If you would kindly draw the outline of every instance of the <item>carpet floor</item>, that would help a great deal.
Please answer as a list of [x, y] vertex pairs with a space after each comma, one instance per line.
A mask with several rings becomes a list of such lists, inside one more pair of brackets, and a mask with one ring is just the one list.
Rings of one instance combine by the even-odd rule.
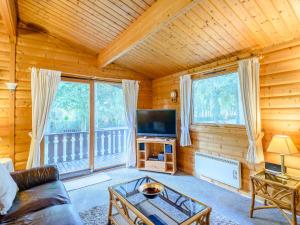
[[[80, 216], [84, 224], [85, 225], [107, 225], [107, 221], [108, 205], [104, 205], [100, 206], [97, 206], [83, 212], [80, 212]], [[240, 225], [223, 216], [216, 213], [217, 212], [212, 212], [210, 216], [210, 224], [213, 225]]]
[[286, 220], [277, 209], [273, 209], [256, 211], [253, 219], [249, 218], [250, 199], [217, 186], [192, 176], [182, 173], [178, 173], [175, 175], [171, 175], [141, 171], [134, 169], [129, 169], [124, 168], [108, 171], [105, 173], [113, 179], [105, 182], [69, 192], [72, 202], [77, 210], [82, 213], [86, 212], [94, 207], [103, 207], [107, 206], [109, 199], [107, 188], [112, 185], [131, 180], [147, 175], [171, 187], [208, 205], [212, 208], [212, 211], [221, 217], [227, 218], [237, 224], [246, 225], [288, 225]]
[[67, 191], [71, 191], [93, 185], [107, 181], [111, 179], [108, 175], [102, 172], [98, 172], [91, 175], [83, 176], [82, 177], [64, 181], [63, 182]]

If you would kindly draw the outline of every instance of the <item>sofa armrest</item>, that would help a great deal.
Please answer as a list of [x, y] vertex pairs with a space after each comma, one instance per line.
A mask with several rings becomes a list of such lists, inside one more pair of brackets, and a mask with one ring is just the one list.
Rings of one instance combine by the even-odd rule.
[[33, 187], [46, 183], [59, 180], [59, 174], [58, 170], [56, 166], [50, 165], [52, 166], [47, 166], [29, 169], [30, 170], [24, 170], [11, 173], [11, 175], [14, 180], [19, 188], [20, 191], [32, 188]]

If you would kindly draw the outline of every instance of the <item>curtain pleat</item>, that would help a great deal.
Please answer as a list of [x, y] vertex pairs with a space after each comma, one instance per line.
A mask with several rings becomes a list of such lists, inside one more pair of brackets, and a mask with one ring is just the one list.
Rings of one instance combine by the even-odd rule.
[[29, 155], [26, 167], [27, 169], [40, 166], [40, 145], [43, 138], [48, 116], [54, 98], [60, 81], [61, 81], [61, 72], [52, 70], [40, 69], [32, 68], [31, 73], [31, 85], [32, 107], [32, 124], [31, 141]]
[[136, 130], [135, 132], [136, 124], [135, 126], [136, 120], [136, 115], [138, 96], [139, 86], [138, 81], [130, 80], [122, 80], [122, 87], [124, 96], [125, 108], [125, 118], [127, 123], [128, 131], [126, 141], [126, 146], [125, 148], [127, 152], [126, 166], [129, 167], [135, 167], [136, 165]]
[[245, 122], [249, 143], [246, 159], [249, 163], [260, 163], [264, 161], [264, 157], [262, 144], [262, 140], [263, 134], [261, 130], [261, 120], [259, 100], [260, 94], [259, 71], [259, 67], [260, 67], [258, 58], [252, 58], [250, 59], [246, 59], [238, 62], [238, 71], [240, 84], [242, 104], [244, 113]]
[[180, 78], [180, 97], [181, 127], [180, 146], [189, 146], [192, 144], [191, 142], [189, 130], [190, 122], [191, 99], [191, 83], [192, 85], [191, 76], [189, 75], [185, 75], [181, 77]]

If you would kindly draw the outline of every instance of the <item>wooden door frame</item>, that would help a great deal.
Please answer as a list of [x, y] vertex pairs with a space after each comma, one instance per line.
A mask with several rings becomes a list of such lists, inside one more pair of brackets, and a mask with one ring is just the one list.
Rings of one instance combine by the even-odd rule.
[[94, 170], [94, 80], [79, 78], [62, 77], [62, 79], [60, 80], [67, 82], [75, 82], [89, 84], [89, 93], [90, 97], [89, 101], [90, 105], [89, 118], [89, 134], [90, 132], [89, 139], [89, 168], [88, 168], [92, 173]]
[[93, 172], [95, 167], [94, 162], [95, 162], [94, 157], [95, 153], [94, 144], [95, 125], [94, 108], [95, 103], [94, 94], [95, 96], [94, 88], [95, 82], [92, 80], [89, 81], [90, 87], [90, 134], [89, 149], [89, 153], [90, 155], [89, 160], [90, 160], [89, 164], [91, 172]]

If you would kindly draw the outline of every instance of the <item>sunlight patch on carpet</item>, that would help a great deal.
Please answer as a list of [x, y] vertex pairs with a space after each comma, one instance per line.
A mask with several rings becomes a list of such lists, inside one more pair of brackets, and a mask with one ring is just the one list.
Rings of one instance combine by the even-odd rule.
[[93, 185], [104, 182], [112, 179], [106, 174], [102, 172], [100, 173], [94, 173], [94, 174], [82, 177], [64, 181], [63, 182], [67, 191], [77, 190], [78, 189]]

